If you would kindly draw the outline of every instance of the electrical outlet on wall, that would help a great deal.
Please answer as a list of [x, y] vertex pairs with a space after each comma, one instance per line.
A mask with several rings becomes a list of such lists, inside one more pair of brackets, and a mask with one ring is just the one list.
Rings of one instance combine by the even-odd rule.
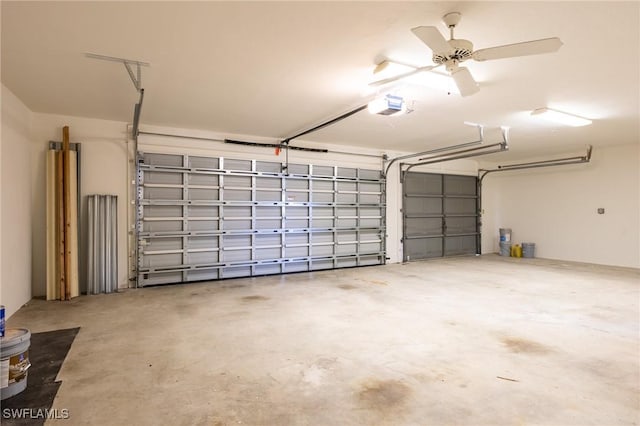
[[597, 211], [598, 214], [603, 214], [605, 213], [605, 209], [603, 208], [598, 208]]

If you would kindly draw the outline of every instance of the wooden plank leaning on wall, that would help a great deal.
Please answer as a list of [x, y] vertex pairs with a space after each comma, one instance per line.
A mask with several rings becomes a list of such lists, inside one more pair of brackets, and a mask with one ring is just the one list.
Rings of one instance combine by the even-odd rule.
[[47, 155], [47, 300], [68, 300], [79, 295], [78, 262], [78, 252], [77, 169], [77, 153], [70, 150], [69, 129], [67, 125], [63, 129], [63, 136], [62, 151], [50, 150]]

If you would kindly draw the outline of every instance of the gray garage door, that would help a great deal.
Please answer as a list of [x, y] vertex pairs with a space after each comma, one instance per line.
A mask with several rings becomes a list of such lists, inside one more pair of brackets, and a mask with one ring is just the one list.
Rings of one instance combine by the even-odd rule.
[[403, 252], [405, 261], [454, 255], [475, 254], [479, 240], [477, 196], [477, 177], [467, 176], [407, 172], [403, 184]]
[[282, 173], [282, 163], [183, 155], [140, 153], [138, 161], [138, 208], [137, 212], [138, 242], [138, 285], [149, 285], [229, 278], [380, 264], [385, 262], [384, 229], [384, 183], [379, 170], [298, 164], [290, 164], [288, 174]]

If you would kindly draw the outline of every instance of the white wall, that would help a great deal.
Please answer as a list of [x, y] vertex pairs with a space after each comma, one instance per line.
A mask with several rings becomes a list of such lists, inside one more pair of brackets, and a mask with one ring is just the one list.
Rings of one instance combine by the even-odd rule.
[[127, 123], [121, 122], [47, 114], [35, 113], [33, 124], [34, 151], [31, 170], [33, 178], [33, 209], [34, 213], [31, 226], [33, 230], [33, 296], [42, 296], [46, 294], [46, 153], [50, 141], [62, 141], [62, 126], [69, 125], [71, 143], [81, 143], [81, 174], [80, 189], [82, 198], [81, 209], [79, 213], [80, 231], [79, 257], [80, 263], [80, 290], [86, 289], [86, 264], [84, 257], [86, 251], [86, 194], [112, 194], [118, 196], [118, 283], [120, 287], [126, 287], [128, 282], [127, 257], [127, 235], [126, 220], [128, 195], [127, 190]]
[[[483, 183], [483, 253], [498, 251], [498, 228], [512, 228], [514, 243], [531, 242], [536, 243], [536, 257], [638, 268], [640, 263], [640, 153], [639, 144], [594, 149], [591, 162], [585, 164], [489, 174]], [[605, 215], [596, 214], [599, 207], [605, 208]]]
[[31, 299], [31, 284], [32, 236], [31, 219], [32, 210], [31, 161], [31, 136], [32, 112], [11, 92], [2, 84], [1, 157], [1, 214], [0, 227], [1, 231], [0, 282], [0, 303], [5, 305], [7, 318]]

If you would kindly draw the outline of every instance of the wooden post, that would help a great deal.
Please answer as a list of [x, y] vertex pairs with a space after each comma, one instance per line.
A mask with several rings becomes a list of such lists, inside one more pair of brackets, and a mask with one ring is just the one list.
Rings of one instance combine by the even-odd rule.
[[70, 280], [72, 272], [71, 269], [71, 253], [72, 249], [71, 236], [71, 203], [76, 201], [71, 199], [71, 166], [69, 131], [69, 127], [64, 125], [63, 131], [64, 183], [64, 209], [65, 225], [64, 230], [65, 252], [64, 267], [65, 275], [64, 292], [61, 293], [61, 300], [70, 300]]
[[57, 268], [56, 274], [58, 290], [58, 297], [64, 299], [65, 277], [65, 249], [64, 232], [65, 226], [64, 203], [64, 191], [63, 156], [63, 152], [56, 152], [56, 192], [55, 196], [56, 200], [56, 232], [57, 254], [56, 258]]

